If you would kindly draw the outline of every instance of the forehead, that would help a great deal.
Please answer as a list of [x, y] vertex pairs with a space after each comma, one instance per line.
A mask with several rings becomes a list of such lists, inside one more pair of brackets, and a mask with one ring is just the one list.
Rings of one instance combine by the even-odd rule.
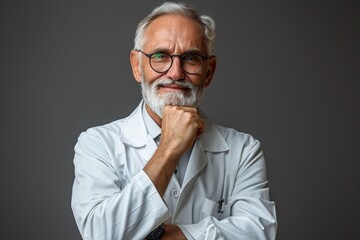
[[193, 20], [183, 16], [170, 14], [172, 15], [164, 15], [157, 18], [151, 22], [145, 32], [144, 37], [144, 50], [165, 49], [171, 52], [182, 52], [192, 50], [196, 50], [202, 52], [206, 51], [204, 40], [202, 27], [199, 23]]

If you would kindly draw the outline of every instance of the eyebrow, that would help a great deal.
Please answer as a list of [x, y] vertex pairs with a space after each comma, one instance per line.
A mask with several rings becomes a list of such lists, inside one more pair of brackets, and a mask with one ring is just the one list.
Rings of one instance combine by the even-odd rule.
[[[189, 54], [197, 54], [201, 55], [203, 54], [200, 50], [196, 49], [192, 49], [188, 50], [178, 55]], [[163, 48], [155, 48], [155, 49], [150, 52], [153, 53], [165, 53], [170, 54], [169, 51], [170, 53], [169, 49]]]

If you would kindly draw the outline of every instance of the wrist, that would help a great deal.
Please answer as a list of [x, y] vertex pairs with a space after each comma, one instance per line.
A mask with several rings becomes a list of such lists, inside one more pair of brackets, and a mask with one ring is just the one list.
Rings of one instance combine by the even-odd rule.
[[162, 240], [187, 240], [186, 236], [185, 235], [179, 227], [179, 226], [172, 224], [164, 224], [164, 228], [165, 232], [162, 238]]
[[172, 162], [177, 162], [181, 157], [184, 154], [185, 150], [182, 150], [181, 145], [177, 144], [175, 140], [174, 141], [162, 142], [161, 141], [156, 152], [160, 155], [162, 159]]

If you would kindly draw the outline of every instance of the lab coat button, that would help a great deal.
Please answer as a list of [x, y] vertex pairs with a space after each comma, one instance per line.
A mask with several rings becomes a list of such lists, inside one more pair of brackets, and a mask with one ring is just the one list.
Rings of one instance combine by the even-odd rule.
[[175, 188], [172, 192], [173, 197], [178, 198], [179, 194], [179, 193]]

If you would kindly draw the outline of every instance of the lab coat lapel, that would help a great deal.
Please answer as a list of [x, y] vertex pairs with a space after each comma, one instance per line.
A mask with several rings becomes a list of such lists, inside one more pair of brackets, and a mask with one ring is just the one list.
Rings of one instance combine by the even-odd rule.
[[186, 188], [187, 184], [207, 165], [208, 161], [207, 157], [199, 142], [200, 141], [196, 141], [190, 156], [189, 161], [183, 182], [183, 188]]
[[121, 129], [121, 133], [120, 135], [121, 141], [131, 146], [136, 148], [143, 147], [148, 141], [148, 135], [142, 114], [142, 110], [144, 102], [142, 100], [139, 105], [132, 113], [129, 117], [125, 119], [123, 125]]
[[195, 142], [192, 152], [190, 156], [189, 162], [184, 178], [183, 185], [184, 189], [188, 183], [195, 177], [196, 177], [203, 168], [208, 164], [209, 159], [209, 155], [211, 159], [211, 154], [215, 152], [219, 152], [228, 151], [229, 147], [224, 138], [215, 125], [207, 118], [203, 112], [200, 112], [203, 117], [205, 121], [205, 131], [203, 135], [197, 140]]
[[142, 114], [142, 109], [145, 101], [141, 101], [139, 105], [133, 112], [125, 121], [121, 130], [121, 140], [125, 143], [135, 148], [137, 148], [143, 159], [147, 162], [153, 155], [157, 148], [157, 146], [155, 142], [147, 132], [146, 128]]
[[147, 142], [145, 146], [145, 150], [143, 156], [143, 157], [146, 162], [150, 160], [150, 159], [154, 154], [157, 148], [157, 145], [150, 135], [148, 135]]

